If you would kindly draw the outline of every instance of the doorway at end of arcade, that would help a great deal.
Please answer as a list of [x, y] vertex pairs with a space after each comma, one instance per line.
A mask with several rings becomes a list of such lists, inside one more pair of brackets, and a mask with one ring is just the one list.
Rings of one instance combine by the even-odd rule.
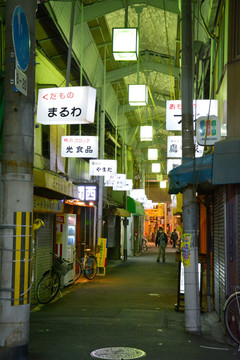
[[178, 244], [180, 244], [182, 233], [182, 213], [177, 211], [176, 213], [173, 202], [167, 203], [159, 203], [155, 205], [152, 209], [146, 209], [145, 211], [146, 215], [145, 218], [145, 223], [144, 232], [146, 239], [150, 242], [155, 242], [158, 229], [162, 227], [164, 232], [168, 235], [168, 244], [171, 245], [171, 234], [175, 229], [178, 234]]

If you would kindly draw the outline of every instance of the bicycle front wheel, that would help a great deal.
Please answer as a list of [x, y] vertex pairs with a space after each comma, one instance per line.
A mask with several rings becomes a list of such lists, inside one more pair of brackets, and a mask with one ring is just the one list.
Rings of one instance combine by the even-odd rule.
[[85, 266], [85, 275], [87, 278], [87, 279], [91, 280], [95, 277], [97, 270], [97, 262], [95, 257], [94, 256], [90, 256], [87, 260]]
[[224, 311], [224, 320], [227, 331], [231, 338], [238, 344], [240, 344], [240, 294], [237, 294], [237, 295], [229, 299]]
[[77, 259], [75, 259], [75, 271], [74, 282], [76, 281], [80, 278], [82, 271], [82, 267], [80, 261]]
[[37, 287], [37, 297], [38, 301], [42, 304], [46, 304], [53, 300], [56, 296], [59, 291], [60, 287], [60, 275], [57, 273], [53, 272], [50, 270], [43, 274], [42, 278], [41, 278]]

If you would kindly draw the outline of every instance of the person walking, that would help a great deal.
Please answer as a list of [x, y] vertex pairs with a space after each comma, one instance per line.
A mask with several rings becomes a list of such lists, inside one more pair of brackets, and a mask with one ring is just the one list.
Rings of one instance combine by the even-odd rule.
[[178, 235], [176, 231], [176, 230], [175, 228], [171, 235], [172, 245], [173, 249], [174, 248], [176, 247], [176, 243], [178, 239]]
[[157, 259], [157, 262], [159, 262], [162, 256], [162, 260], [164, 264], [165, 262], [165, 250], [168, 240], [166, 233], [165, 234], [162, 227], [159, 227], [159, 229], [157, 233], [156, 240], [156, 241], [155, 245], [159, 247]]

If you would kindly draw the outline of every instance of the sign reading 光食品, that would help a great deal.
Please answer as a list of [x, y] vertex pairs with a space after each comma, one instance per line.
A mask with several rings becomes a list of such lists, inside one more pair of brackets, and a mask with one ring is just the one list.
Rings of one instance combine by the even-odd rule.
[[69, 157], [90, 158], [97, 158], [98, 156], [98, 137], [96, 136], [62, 136], [61, 143], [61, 156], [64, 157]]
[[96, 95], [96, 89], [88, 86], [84, 86], [82, 87], [49, 88], [39, 90], [38, 96], [37, 119], [38, 123], [49, 125], [70, 124], [86, 124], [94, 122]]

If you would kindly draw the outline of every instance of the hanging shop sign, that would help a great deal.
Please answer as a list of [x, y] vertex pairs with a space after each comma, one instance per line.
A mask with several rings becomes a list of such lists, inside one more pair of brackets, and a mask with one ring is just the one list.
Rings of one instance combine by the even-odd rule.
[[116, 174], [115, 179], [114, 185], [113, 186], [113, 190], [122, 190], [122, 189], [126, 184], [126, 174]]
[[131, 191], [133, 186], [133, 183], [132, 179], [126, 179], [125, 186], [123, 186], [121, 190], [124, 191]]
[[81, 87], [76, 87], [54, 88], [40, 89], [38, 95], [37, 120], [38, 123], [49, 125], [68, 124], [86, 124], [94, 122], [96, 95], [96, 89], [88, 86]]
[[197, 119], [196, 124], [196, 131], [197, 143], [200, 145], [206, 145], [208, 146], [213, 145], [218, 141], [220, 141], [221, 137], [220, 123], [220, 119], [216, 116], [202, 116]]
[[180, 159], [167, 159], [167, 174], [173, 169], [174, 169], [182, 164], [182, 160]]
[[147, 200], [146, 194], [145, 193], [145, 189], [132, 189], [134, 190], [130, 191], [130, 197], [131, 197], [135, 200], [141, 203], [145, 203]]
[[91, 184], [85, 185], [79, 185], [78, 188], [78, 197], [81, 201], [86, 202], [96, 202], [97, 200], [97, 192], [98, 194], [97, 188], [98, 190], [97, 185]]
[[[166, 105], [166, 130], [174, 130], [181, 131], [182, 129], [182, 104], [181, 100], [167, 100]], [[217, 116], [218, 114], [218, 100], [193, 100], [193, 121], [195, 122], [198, 117], [203, 116], [213, 115]]]
[[[182, 158], [182, 136], [168, 136], [167, 143], [167, 157], [172, 158]], [[195, 158], [203, 156], [204, 146], [199, 145], [196, 140], [196, 137], [194, 137], [195, 151]]]
[[98, 156], [98, 137], [96, 136], [62, 136], [61, 139], [61, 156], [64, 157], [85, 158], [97, 158]]
[[109, 174], [116, 175], [117, 171], [117, 161], [115, 160], [103, 160], [97, 159], [99, 160], [90, 160], [89, 163], [89, 175], [92, 176], [105, 176]]

